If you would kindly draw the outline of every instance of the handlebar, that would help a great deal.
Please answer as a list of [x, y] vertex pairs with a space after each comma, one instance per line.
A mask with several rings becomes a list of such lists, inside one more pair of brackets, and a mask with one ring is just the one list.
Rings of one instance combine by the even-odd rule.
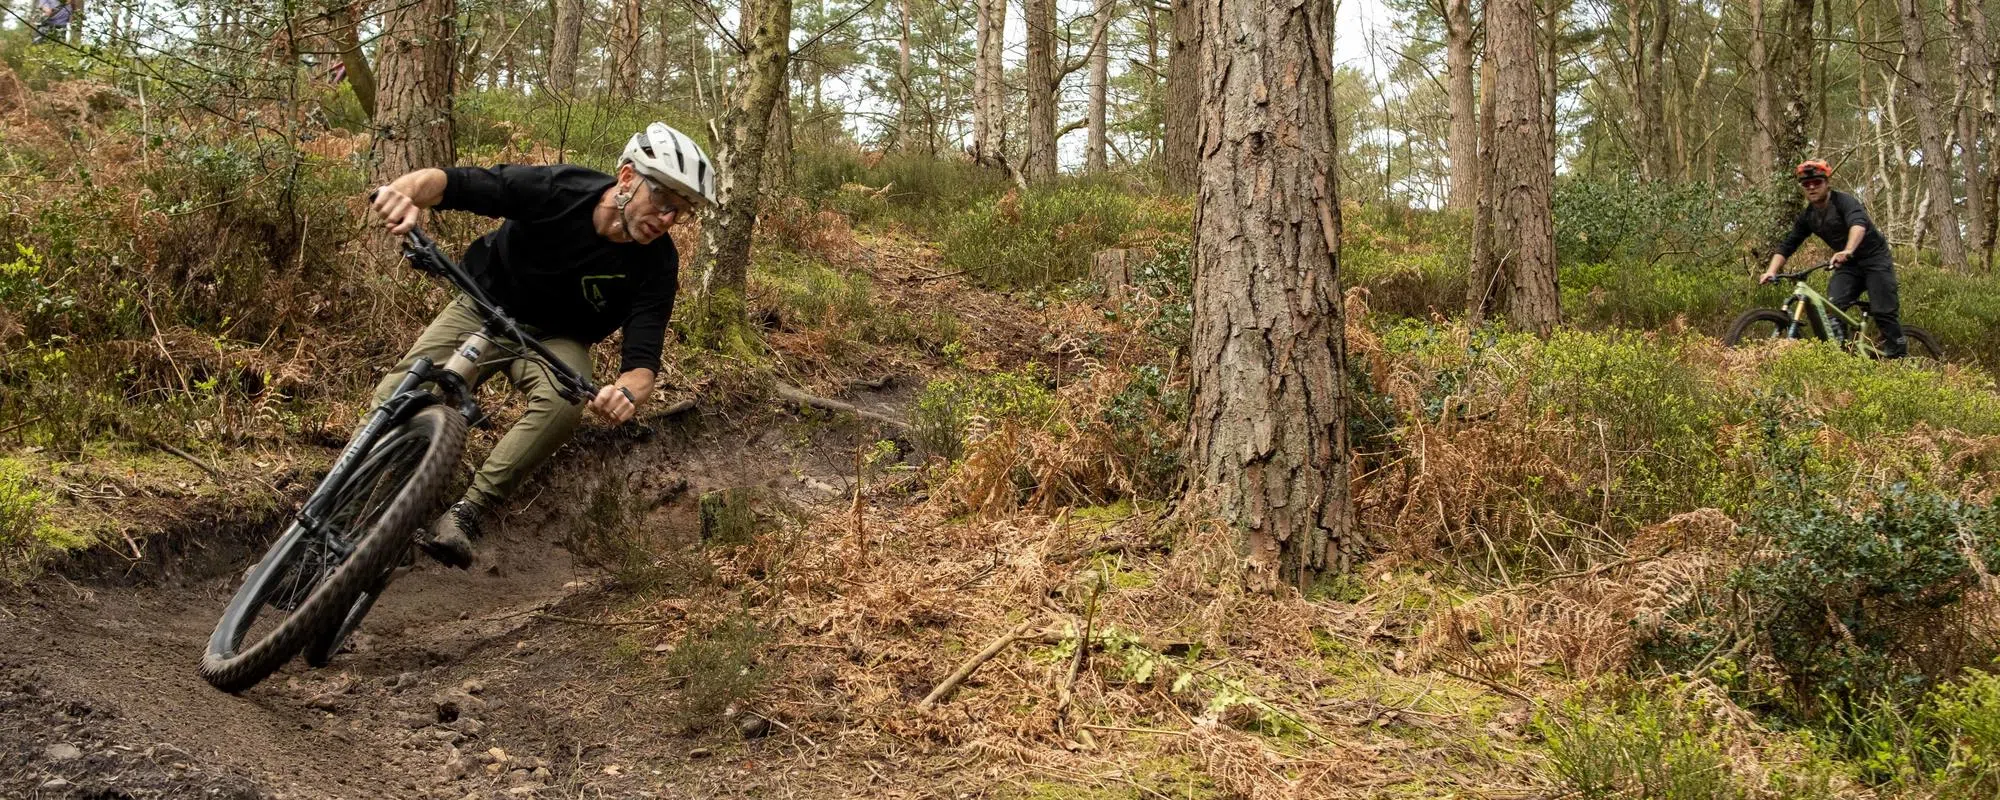
[[[588, 377], [573, 370], [536, 338], [526, 333], [485, 291], [464, 268], [449, 257], [419, 228], [413, 227], [405, 236], [402, 245], [404, 257], [417, 270], [444, 278], [471, 299], [486, 323], [487, 332], [501, 335], [518, 343], [542, 360], [558, 384], [557, 393], [571, 403], [586, 403], [597, 395], [599, 388]], [[370, 192], [369, 199], [372, 203], [376, 192]]]
[[1772, 276], [1772, 282], [1787, 280], [1796, 282], [1803, 281], [1814, 273], [1823, 270], [1830, 269], [1836, 266], [1834, 262], [1830, 260], [1797, 272], [1785, 273], [1780, 273]]

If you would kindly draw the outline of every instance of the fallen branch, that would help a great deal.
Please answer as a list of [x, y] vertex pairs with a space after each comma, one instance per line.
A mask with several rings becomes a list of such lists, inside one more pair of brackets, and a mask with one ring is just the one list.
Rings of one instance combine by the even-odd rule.
[[658, 413], [656, 417], [663, 418], [670, 418], [695, 409], [697, 402], [693, 399], [685, 399], [667, 407]]
[[919, 710], [927, 710], [948, 696], [967, 678], [982, 665], [1010, 645], [1022, 638], [1024, 633], [1037, 621], [1032, 618], [1025, 621], [992, 642], [984, 649], [962, 664], [956, 670], [929, 693], [918, 705]]
[[851, 414], [865, 420], [892, 428], [899, 432], [906, 432], [910, 427], [908, 423], [879, 413], [866, 410], [844, 402], [808, 394], [801, 389], [782, 382], [776, 382], [776, 388], [779, 396], [786, 401], [831, 412]]
[[213, 480], [220, 481], [221, 477], [219, 470], [203, 462], [191, 454], [175, 446], [157, 439], [152, 439], [151, 442], [154, 446], [191, 463], [209, 475]]
[[534, 615], [540, 619], [544, 619], [569, 624], [599, 627], [618, 627], [658, 625], [671, 623], [678, 618], [662, 618], [622, 621], [617, 620], [609, 621], [590, 620], [559, 615], [543, 612], [539, 612]]

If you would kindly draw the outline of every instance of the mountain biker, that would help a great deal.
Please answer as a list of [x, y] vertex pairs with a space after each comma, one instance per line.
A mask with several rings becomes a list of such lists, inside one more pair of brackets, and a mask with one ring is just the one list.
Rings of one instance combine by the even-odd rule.
[[[621, 368], [615, 383], [602, 387], [587, 408], [615, 424], [630, 420], [653, 390], [677, 286], [678, 255], [668, 230], [715, 201], [715, 171], [705, 152], [683, 133], [657, 121], [629, 139], [614, 176], [571, 165], [427, 168], [405, 174], [378, 189], [371, 206], [391, 234], [401, 235], [417, 225], [420, 208], [461, 210], [505, 220], [498, 229], [472, 243], [462, 262], [492, 298], [576, 372], [590, 374], [589, 347], [622, 326]], [[504, 370], [511, 384], [528, 396], [527, 410], [477, 470], [469, 489], [417, 540], [421, 549], [439, 562], [464, 569], [472, 563], [481, 523], [535, 468], [567, 440], [580, 420], [581, 410], [560, 397], [556, 383], [533, 359], [505, 355], [482, 364], [483, 376]], [[469, 298], [461, 295], [447, 305], [376, 388], [374, 402], [384, 403], [417, 357], [444, 362], [464, 339], [483, 325]]]
[[1870, 314], [1879, 328], [1885, 358], [1906, 357], [1908, 348], [1899, 317], [1898, 287], [1888, 242], [1872, 222], [1861, 202], [1851, 194], [1830, 189], [1828, 182], [1833, 170], [1825, 161], [1814, 159], [1800, 163], [1794, 170], [1807, 203], [1758, 282], [1771, 283], [1785, 263], [1810, 235], [1816, 235], [1830, 247], [1840, 248], [1830, 257], [1836, 268], [1828, 283], [1828, 300], [1838, 309], [1854, 305], [1865, 288]]

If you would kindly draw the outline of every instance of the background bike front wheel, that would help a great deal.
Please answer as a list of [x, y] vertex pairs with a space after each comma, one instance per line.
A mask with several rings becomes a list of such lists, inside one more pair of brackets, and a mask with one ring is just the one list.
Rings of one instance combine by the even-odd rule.
[[1738, 316], [1728, 328], [1722, 340], [1725, 345], [1733, 347], [1748, 343], [1785, 338], [1792, 323], [1791, 317], [1782, 311], [1775, 309], [1755, 309]]
[[[461, 455], [466, 431], [464, 418], [441, 406], [430, 406], [384, 434], [342, 481], [321, 525], [325, 536], [309, 534], [295, 521], [252, 569], [225, 609], [209, 641], [198, 671], [205, 680], [223, 691], [239, 692], [269, 676], [306, 646], [352, 624], [356, 598], [378, 582], [411, 545], [411, 534], [433, 508]], [[348, 554], [343, 558], [328, 550], [328, 539]]]

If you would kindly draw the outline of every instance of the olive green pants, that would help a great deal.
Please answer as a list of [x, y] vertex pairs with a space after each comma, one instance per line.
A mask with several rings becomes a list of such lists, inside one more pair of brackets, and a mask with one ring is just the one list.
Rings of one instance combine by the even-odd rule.
[[[518, 357], [497, 347], [480, 364], [479, 380], [483, 381], [496, 372], [504, 372], [512, 385], [528, 397], [526, 412], [502, 438], [476, 472], [464, 498], [489, 511], [499, 506], [536, 467], [567, 442], [579, 422], [584, 407], [567, 402], [558, 393], [558, 384], [544, 366], [532, 358]], [[387, 401], [417, 358], [425, 356], [441, 367], [467, 338], [484, 326], [470, 299], [461, 295], [448, 304], [425, 330], [394, 370], [385, 375], [374, 391], [375, 404]], [[572, 369], [587, 376], [591, 370], [588, 348], [580, 342], [564, 338], [544, 338], [540, 341]], [[538, 332], [523, 326], [533, 336]]]

